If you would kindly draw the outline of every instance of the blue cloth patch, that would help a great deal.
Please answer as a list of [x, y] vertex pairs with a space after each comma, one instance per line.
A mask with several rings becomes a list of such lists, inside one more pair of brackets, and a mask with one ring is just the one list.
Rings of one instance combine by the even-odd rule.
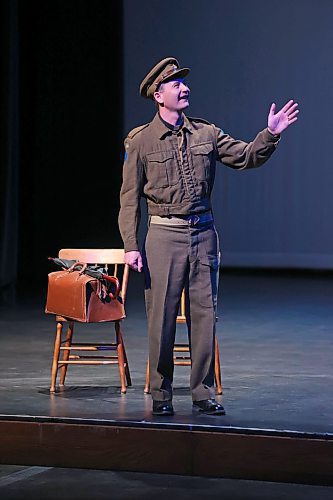
[[126, 152], [125, 150], [124, 157], [124, 162], [127, 160], [128, 156], [127, 150]]

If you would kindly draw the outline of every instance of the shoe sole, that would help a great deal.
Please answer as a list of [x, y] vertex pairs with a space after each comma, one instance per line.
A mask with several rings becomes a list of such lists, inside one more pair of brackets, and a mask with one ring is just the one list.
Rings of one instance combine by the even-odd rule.
[[157, 416], [173, 416], [174, 414], [174, 412], [156, 412], [152, 411], [152, 415]]
[[226, 414], [225, 410], [207, 411], [204, 410], [198, 407], [193, 405], [193, 407], [192, 407], [195, 412], [202, 413], [206, 415], [218, 416], [218, 415], [222, 416]]

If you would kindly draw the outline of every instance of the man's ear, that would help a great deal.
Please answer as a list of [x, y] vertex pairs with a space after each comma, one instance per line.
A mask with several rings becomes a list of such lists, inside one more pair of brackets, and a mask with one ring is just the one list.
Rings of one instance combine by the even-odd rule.
[[159, 105], [163, 105], [163, 97], [161, 92], [156, 91], [155, 93], [154, 91], [154, 96], [153, 94], [155, 100]]

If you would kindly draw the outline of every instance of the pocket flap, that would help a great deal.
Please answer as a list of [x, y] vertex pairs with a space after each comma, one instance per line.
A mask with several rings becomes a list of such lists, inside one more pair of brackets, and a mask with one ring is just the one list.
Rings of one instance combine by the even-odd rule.
[[196, 145], [191, 147], [191, 150], [194, 155], [208, 155], [212, 152], [213, 148], [213, 144], [210, 142], [206, 143], [204, 143]]
[[219, 259], [217, 256], [209, 255], [205, 254], [207, 255], [200, 256], [200, 261], [202, 265], [205, 265], [210, 267], [215, 270], [218, 269], [219, 265]]
[[148, 162], [152, 162], [163, 163], [168, 160], [173, 159], [173, 151], [162, 151], [158, 152], [148, 153], [146, 156]]

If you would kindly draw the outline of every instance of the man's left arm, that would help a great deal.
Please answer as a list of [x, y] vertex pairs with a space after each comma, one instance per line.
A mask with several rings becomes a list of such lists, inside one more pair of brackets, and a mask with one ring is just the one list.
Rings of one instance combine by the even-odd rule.
[[291, 99], [280, 111], [276, 112], [276, 104], [272, 103], [268, 117], [268, 127], [258, 133], [254, 140], [249, 143], [239, 140], [234, 139], [217, 128], [217, 141], [218, 159], [228, 166], [237, 169], [253, 168], [261, 165], [271, 156], [280, 140], [280, 134], [297, 120], [298, 109], [298, 104]]

